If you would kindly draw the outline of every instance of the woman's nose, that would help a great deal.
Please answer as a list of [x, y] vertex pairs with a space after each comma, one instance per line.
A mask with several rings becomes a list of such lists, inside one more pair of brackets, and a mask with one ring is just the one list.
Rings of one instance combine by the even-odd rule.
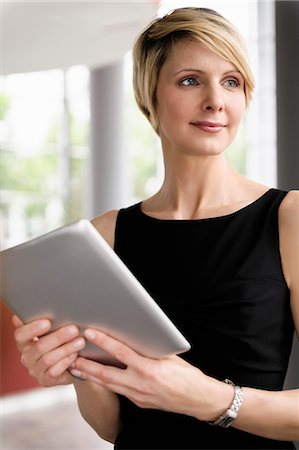
[[223, 94], [221, 91], [221, 86], [208, 86], [205, 91], [205, 94], [203, 99], [202, 108], [206, 111], [222, 111], [224, 108], [224, 103]]

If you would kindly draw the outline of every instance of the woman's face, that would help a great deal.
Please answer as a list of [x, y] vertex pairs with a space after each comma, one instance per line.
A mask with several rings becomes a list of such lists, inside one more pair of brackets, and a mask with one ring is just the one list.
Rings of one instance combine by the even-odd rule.
[[164, 148], [172, 148], [188, 154], [197, 155], [216, 155], [222, 152], [230, 145], [236, 134], [246, 106], [243, 77], [233, 64], [225, 60], [210, 50], [203, 44], [185, 40], [173, 45], [169, 56], [160, 71], [157, 84], [156, 94], [159, 125], [159, 132]]

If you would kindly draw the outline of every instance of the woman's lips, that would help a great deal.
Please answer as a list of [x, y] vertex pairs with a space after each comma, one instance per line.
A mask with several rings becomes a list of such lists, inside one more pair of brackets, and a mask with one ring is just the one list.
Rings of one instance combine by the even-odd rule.
[[190, 124], [206, 132], [213, 133], [217, 133], [221, 131], [226, 125], [216, 122], [201, 121], [199, 122], [193, 122]]

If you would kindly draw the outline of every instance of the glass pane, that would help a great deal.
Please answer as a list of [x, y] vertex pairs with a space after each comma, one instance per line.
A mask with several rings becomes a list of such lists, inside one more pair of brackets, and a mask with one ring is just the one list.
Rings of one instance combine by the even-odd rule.
[[89, 111], [88, 102], [88, 71], [80, 66], [69, 70], [64, 79], [64, 72], [57, 70], [5, 76], [1, 80], [2, 85], [1, 98], [1, 156], [0, 160], [1, 190], [2, 241], [2, 248], [14, 245], [58, 227], [82, 216], [84, 198], [83, 191], [87, 153]]

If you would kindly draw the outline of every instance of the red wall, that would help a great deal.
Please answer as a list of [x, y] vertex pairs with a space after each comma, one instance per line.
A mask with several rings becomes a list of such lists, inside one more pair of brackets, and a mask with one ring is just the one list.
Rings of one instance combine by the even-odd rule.
[[39, 386], [33, 378], [29, 376], [27, 371], [20, 362], [20, 354], [14, 342], [14, 328], [11, 321], [12, 314], [10, 312], [3, 303], [0, 302], [1, 333], [0, 349], [1, 361], [1, 373], [0, 394], [2, 395], [15, 392], [33, 388]]

